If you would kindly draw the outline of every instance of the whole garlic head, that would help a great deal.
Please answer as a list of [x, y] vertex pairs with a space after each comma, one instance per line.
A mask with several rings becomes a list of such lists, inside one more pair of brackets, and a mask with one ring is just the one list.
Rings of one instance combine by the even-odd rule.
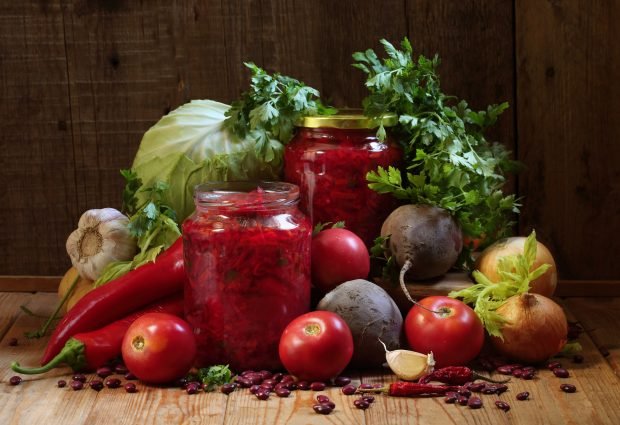
[[137, 251], [136, 241], [131, 235], [128, 227], [129, 219], [119, 211], [113, 208], [104, 208], [102, 209], [92, 209], [84, 212], [78, 223], [78, 228], [69, 235], [66, 244], [66, 250], [71, 259], [72, 264], [83, 278], [97, 280], [103, 270], [110, 262], [131, 260]]

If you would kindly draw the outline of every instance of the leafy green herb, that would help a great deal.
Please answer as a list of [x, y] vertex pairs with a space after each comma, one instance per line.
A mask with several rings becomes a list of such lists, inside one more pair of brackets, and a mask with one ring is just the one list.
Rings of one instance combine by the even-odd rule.
[[[394, 168], [380, 168], [367, 174], [370, 188], [380, 193], [390, 193], [397, 198], [411, 202], [435, 205], [450, 211], [460, 224], [465, 235], [475, 238], [485, 235], [490, 242], [508, 233], [512, 225], [511, 214], [519, 212], [519, 205], [514, 195], [504, 195], [502, 188], [505, 182], [505, 173], [518, 169], [517, 163], [509, 159], [509, 153], [502, 145], [488, 143], [483, 132], [496, 122], [500, 114], [509, 107], [507, 103], [489, 106], [485, 111], [472, 111], [466, 103], [442, 93], [436, 69], [440, 59], [436, 56], [431, 60], [421, 55], [415, 61], [409, 40], [405, 38], [399, 50], [386, 40], [380, 40], [388, 57], [381, 61], [373, 50], [354, 53], [354, 66], [367, 74], [366, 86], [370, 92], [363, 102], [365, 114], [372, 117], [390, 112], [399, 114], [399, 123], [395, 130], [403, 145], [406, 167], [405, 174]], [[379, 128], [378, 137], [384, 136], [384, 129]]]
[[207, 368], [203, 368], [199, 369], [196, 376], [198, 380], [204, 384], [204, 391], [213, 391], [217, 387], [227, 383], [231, 382], [232, 378], [232, 373], [228, 365], [216, 365]]
[[482, 273], [476, 270], [473, 274], [476, 284], [459, 291], [452, 291], [449, 296], [455, 298], [460, 298], [464, 303], [474, 305], [474, 310], [483, 323], [486, 329], [490, 335], [502, 338], [501, 329], [506, 320], [495, 311], [504, 304], [509, 297], [530, 291], [530, 283], [545, 273], [551, 264], [544, 264], [531, 271], [536, 258], [537, 248], [536, 235], [534, 231], [526, 239], [523, 254], [504, 256], [499, 259], [497, 269], [500, 281], [496, 283], [492, 282]]
[[345, 222], [343, 221], [339, 221], [332, 224], [331, 222], [322, 223], [318, 223], [314, 226], [312, 235], [314, 236], [323, 230], [331, 224], [331, 228], [345, 228]]
[[232, 103], [231, 107], [226, 113], [227, 118], [225, 125], [241, 138], [245, 138], [249, 134], [256, 142], [256, 152], [258, 157], [269, 163], [273, 161], [279, 162], [282, 156], [283, 147], [292, 138], [295, 122], [302, 116], [320, 114], [324, 115], [336, 113], [335, 109], [324, 106], [320, 100], [318, 91], [293, 78], [276, 73], [270, 74], [253, 63], [244, 63], [252, 72], [250, 89], [242, 95], [241, 99]]
[[[169, 186], [162, 182], [157, 182], [152, 188], [139, 189], [142, 183], [133, 170], [122, 170], [121, 173], [126, 180], [126, 184], [123, 194], [123, 210], [130, 212], [129, 229], [131, 235], [136, 238], [139, 251], [132, 260], [112, 262], [105, 267], [100, 277], [93, 284], [97, 287], [117, 278], [146, 263], [155, 261], [160, 252], [166, 249], [181, 235], [174, 210], [162, 201]], [[138, 190], [147, 194], [146, 201], [138, 206], [137, 196]]]

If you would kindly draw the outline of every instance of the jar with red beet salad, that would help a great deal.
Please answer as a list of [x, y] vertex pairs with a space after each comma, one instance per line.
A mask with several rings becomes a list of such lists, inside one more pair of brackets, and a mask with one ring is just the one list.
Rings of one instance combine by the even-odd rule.
[[184, 292], [186, 318], [194, 330], [198, 348], [196, 366], [202, 367], [217, 364], [229, 364], [234, 371], [271, 369], [281, 368], [278, 352], [279, 339], [286, 325], [295, 318], [310, 310], [310, 262], [311, 224], [307, 216], [298, 209], [299, 189], [296, 185], [282, 182], [223, 182], [199, 185], [194, 192], [196, 211], [183, 224], [184, 253], [188, 278]]
[[368, 246], [372, 245], [374, 239], [379, 236], [382, 223], [392, 210], [397, 207], [397, 201], [389, 194], [380, 194], [368, 188], [366, 173], [379, 167], [400, 166], [402, 158], [402, 150], [389, 135], [382, 142], [376, 137], [377, 127], [382, 123], [385, 128], [397, 124], [397, 115], [386, 115], [377, 119], [371, 119], [360, 113], [348, 113], [328, 116], [309, 116], [302, 119], [291, 142], [286, 147], [284, 157], [284, 176], [286, 181], [296, 184], [300, 187], [301, 195], [300, 209], [311, 217], [313, 224], [344, 221], [345, 227], [358, 235]]

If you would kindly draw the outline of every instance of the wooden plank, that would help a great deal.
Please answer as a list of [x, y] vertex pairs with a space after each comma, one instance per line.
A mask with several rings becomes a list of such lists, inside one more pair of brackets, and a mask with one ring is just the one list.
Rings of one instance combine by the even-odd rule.
[[620, 251], [620, 240], [614, 236], [620, 232], [620, 188], [618, 184], [620, 173], [620, 146], [616, 142], [620, 137], [620, 86], [609, 81], [620, 72], [620, 47], [617, 42], [620, 32], [620, 4], [616, 2], [590, 2], [583, 0], [567, 2], [541, 2], [529, 0], [516, 2], [517, 87], [519, 143], [519, 158], [529, 167], [520, 175], [519, 190], [525, 196], [520, 233], [527, 234], [532, 227], [554, 254], [561, 279], [617, 279], [619, 268], [614, 253]]
[[620, 297], [620, 280], [559, 280], [555, 295], [561, 297]]
[[63, 20], [60, 0], [41, 2], [3, 2], [0, 6], [0, 108], [0, 202], [3, 206], [0, 210], [0, 274], [59, 274], [68, 268], [69, 260], [59, 252], [75, 222], [69, 217], [76, 214], [73, 151], [71, 128], [71, 113], [68, 95], [68, 83], [63, 32]]
[[56, 292], [62, 276], [0, 276], [0, 292]]
[[[484, 423], [495, 424], [540, 424], [559, 423], [616, 424], [620, 419], [620, 414], [617, 409], [608, 407], [620, 402], [620, 382], [598, 351], [596, 346], [588, 335], [582, 335], [579, 340], [583, 347], [584, 364], [571, 363], [566, 359], [560, 359], [572, 375], [567, 379], [559, 379], [550, 371], [545, 368], [540, 369], [536, 378], [530, 381], [513, 379], [508, 384], [508, 391], [499, 396], [476, 394], [483, 400], [484, 408], [477, 411], [462, 406], [445, 404], [442, 397], [410, 399], [378, 396], [374, 406], [366, 411], [366, 419], [368, 423], [393, 425], [418, 423], [431, 424], [480, 424]], [[382, 373], [366, 374], [361, 380], [365, 383], [380, 383], [385, 385], [396, 380], [391, 374]], [[577, 392], [573, 394], [566, 394], [559, 389], [561, 383], [571, 383], [577, 386]], [[494, 406], [495, 400], [503, 400], [510, 404], [511, 410], [505, 414]], [[515, 395], [523, 391], [530, 391], [530, 399], [524, 402], [515, 400]], [[611, 310], [617, 313], [620, 304], [615, 304]], [[604, 326], [612, 332], [614, 328], [607, 328], [611, 324], [607, 321]]]
[[[489, 139], [503, 144], [512, 151], [516, 150], [516, 131], [515, 124], [516, 102], [514, 95], [514, 80], [515, 76], [514, 63], [513, 1], [506, 0], [490, 2], [482, 0], [453, 1], [447, 0], [406, 0], [405, 5], [405, 12], [408, 25], [408, 33], [415, 51], [430, 57], [438, 53], [442, 61], [439, 69], [443, 92], [466, 100], [473, 109], [486, 109], [487, 105], [508, 101], [511, 107], [499, 120], [489, 133]], [[515, 187], [511, 183], [509, 190], [514, 191]]]
[[620, 310], [620, 298], [604, 297], [606, 298], [567, 298], [564, 302], [585, 330], [612, 368], [617, 376], [620, 377], [620, 334], [617, 332], [620, 327], [620, 319], [617, 314]]
[[[127, 394], [122, 389], [97, 392], [87, 389], [77, 392], [67, 388], [56, 388], [56, 379], [68, 379], [69, 369], [62, 368], [37, 377], [29, 377], [19, 386], [9, 386], [5, 383], [12, 374], [8, 368], [9, 362], [16, 359], [25, 364], [36, 364], [45, 343], [45, 339], [20, 341], [18, 346], [0, 350], [0, 381], [4, 387], [0, 394], [0, 423], [38, 423], [69, 425], [86, 423], [103, 424], [112, 422], [122, 424], [138, 423], [151, 424], [184, 423], [231, 424], [305, 424], [309, 423], [326, 424], [371, 423], [375, 424], [453, 423], [476, 424], [525, 423], [529, 424], [570, 423], [616, 424], [620, 422], [620, 412], [614, 408], [620, 401], [620, 382], [587, 334], [579, 338], [583, 346], [584, 364], [574, 364], [562, 359], [571, 374], [570, 379], [558, 379], [548, 370], [542, 369], [533, 381], [515, 380], [509, 383], [509, 391], [499, 396], [481, 395], [486, 407], [476, 411], [464, 407], [445, 404], [442, 398], [399, 398], [377, 395], [375, 403], [366, 411], [356, 410], [352, 404], [357, 396], [343, 396], [336, 387], [324, 391], [337, 405], [336, 410], [328, 416], [315, 415], [311, 406], [317, 393], [297, 391], [290, 398], [282, 399], [273, 396], [267, 401], [258, 401], [245, 390], [240, 390], [227, 397], [221, 393], [201, 394], [190, 396], [180, 389], [149, 386], [138, 383], [139, 393]], [[31, 330], [40, 324], [40, 320], [20, 313], [16, 304], [29, 300], [29, 307], [37, 313], [44, 315], [51, 311], [53, 294], [0, 294], [0, 318], [17, 315], [17, 320], [2, 340], [2, 345], [6, 344], [8, 338], [21, 335], [25, 330]], [[611, 303], [603, 303], [604, 300], [582, 299], [573, 305], [568, 299], [569, 316], [574, 310], [588, 319], [609, 311], [609, 315], [599, 324], [613, 337], [618, 324], [615, 317], [620, 309], [618, 298]], [[365, 373], [353, 383], [388, 383], [396, 380], [394, 376], [379, 371]], [[579, 388], [576, 394], [565, 394], [559, 390], [559, 385], [566, 382], [573, 383]], [[497, 398], [509, 402], [512, 408], [507, 414], [492, 405]], [[531, 395], [528, 402], [517, 402], [514, 397], [519, 391], [529, 391]]]

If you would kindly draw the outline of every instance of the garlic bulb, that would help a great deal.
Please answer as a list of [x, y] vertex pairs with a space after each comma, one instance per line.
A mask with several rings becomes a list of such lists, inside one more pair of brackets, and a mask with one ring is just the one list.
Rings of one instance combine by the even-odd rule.
[[110, 262], [132, 260], [137, 248], [135, 239], [131, 236], [128, 227], [129, 219], [118, 210], [111, 208], [102, 209], [92, 209], [84, 212], [78, 223], [78, 228], [69, 235], [66, 244], [66, 249], [71, 259], [72, 264], [78, 271], [81, 277], [93, 280], [97, 279], [103, 270]]

